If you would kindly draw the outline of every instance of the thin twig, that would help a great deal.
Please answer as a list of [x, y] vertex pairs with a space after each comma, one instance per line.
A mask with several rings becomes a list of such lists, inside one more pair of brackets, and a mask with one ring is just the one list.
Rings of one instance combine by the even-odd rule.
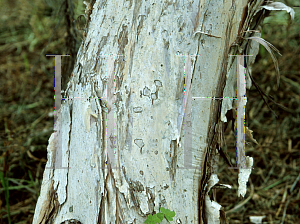
[[285, 205], [285, 206], [282, 218], [281, 224], [283, 224], [285, 219], [286, 213], [287, 208], [290, 201], [290, 199], [288, 199]]
[[201, 31], [197, 31], [194, 33], [194, 37], [197, 33], [200, 33], [208, 36], [217, 38], [221, 38], [222, 37], [212, 35]]

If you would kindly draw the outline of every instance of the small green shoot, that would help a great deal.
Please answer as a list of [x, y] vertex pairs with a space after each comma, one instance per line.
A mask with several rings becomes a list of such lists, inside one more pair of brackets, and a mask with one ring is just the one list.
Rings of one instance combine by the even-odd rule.
[[3, 172], [1, 170], [0, 172], [0, 181], [3, 187], [4, 191], [5, 198], [7, 210], [8, 219], [8, 223], [11, 224], [10, 214], [9, 199], [9, 191], [8, 186], [9, 186], [7, 177], [5, 177]]
[[173, 221], [173, 220], [172, 216], [173, 217], [175, 216], [175, 212], [173, 211], [168, 210], [170, 209], [166, 209], [162, 207], [160, 209], [161, 213], [158, 213], [153, 215], [149, 214], [147, 220], [143, 223], [154, 224], [159, 223], [164, 219], [162, 218], [166, 218], [169, 223], [169, 221]]

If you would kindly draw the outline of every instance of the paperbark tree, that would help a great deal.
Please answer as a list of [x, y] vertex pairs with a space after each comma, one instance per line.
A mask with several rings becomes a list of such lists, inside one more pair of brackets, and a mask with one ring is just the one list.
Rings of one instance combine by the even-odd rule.
[[[218, 153], [217, 149], [222, 145], [222, 133], [227, 111], [235, 107], [232, 100], [210, 100], [214, 97], [235, 97], [236, 81], [236, 57], [229, 55], [244, 54], [253, 54], [252, 63], [258, 50], [257, 45], [251, 47], [246, 38], [255, 34], [250, 30], [258, 30], [266, 11], [259, 7], [265, 4], [265, 0], [240, 0], [152, 1], [130, 1], [122, 0], [102, 1], [98, 0], [87, 8], [88, 24], [86, 34], [77, 56], [77, 61], [65, 95], [70, 99], [65, 99], [62, 105], [61, 129], [50, 136], [48, 148], [48, 161], [46, 167], [56, 167], [45, 169], [41, 191], [35, 211], [33, 223], [82, 223], [86, 224], [99, 223], [144, 223], [149, 214], [158, 213], [161, 206], [176, 212], [173, 223], [218, 223], [225, 221], [224, 212], [217, 203], [209, 199], [208, 192], [216, 183]], [[56, 137], [61, 134], [62, 143], [60, 148]], [[202, 97], [207, 99], [198, 99], [193, 97]], [[192, 86], [190, 78], [192, 72]]]

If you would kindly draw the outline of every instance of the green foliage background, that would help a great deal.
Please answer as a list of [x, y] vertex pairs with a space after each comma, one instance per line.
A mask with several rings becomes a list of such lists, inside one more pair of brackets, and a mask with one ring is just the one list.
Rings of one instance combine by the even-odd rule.
[[[54, 57], [45, 57], [45, 54], [71, 54], [71, 59], [63, 58], [62, 63], [65, 84], [71, 73], [74, 61], [82, 36], [82, 31], [85, 21], [81, 21], [76, 30], [76, 20], [84, 11], [85, 7], [81, 1], [61, 0], [44, 1], [40, 0], [27, 1], [23, 0], [1, 0], [0, 5], [0, 147], [0, 223], [8, 223], [23, 224], [32, 222], [36, 202], [38, 197], [47, 156], [46, 149], [50, 135], [53, 130], [54, 84]], [[230, 223], [249, 223], [249, 215], [264, 215], [267, 223], [277, 223], [283, 220], [287, 223], [298, 223], [300, 211], [299, 205], [300, 197], [299, 183], [300, 133], [300, 82], [299, 78], [300, 72], [300, 18], [299, 1], [293, 0], [285, 0], [285, 4], [293, 6], [296, 13], [295, 20], [290, 23], [289, 16], [286, 12], [272, 12], [270, 17], [266, 19], [263, 28], [263, 38], [278, 48], [283, 56], [278, 58], [281, 75], [280, 89], [276, 90], [276, 74], [271, 58], [262, 47], [253, 70], [253, 77], [265, 92], [273, 96], [275, 100], [290, 109], [284, 110], [269, 102], [272, 108], [278, 116], [278, 119], [271, 113], [254, 87], [247, 93], [248, 100], [247, 107], [247, 123], [259, 145], [248, 144], [246, 154], [254, 157], [254, 169], [246, 198], [251, 198], [245, 203], [245, 199], [237, 199], [236, 195], [237, 183], [237, 172], [230, 170], [221, 160], [219, 172], [220, 183], [225, 183], [233, 185], [233, 190], [220, 190], [216, 192], [218, 201], [227, 212], [227, 217]], [[235, 165], [235, 138], [228, 128], [226, 132], [227, 146], [227, 152]], [[239, 203], [244, 203], [239, 209], [233, 209]], [[67, 44], [72, 43], [73, 47]]]

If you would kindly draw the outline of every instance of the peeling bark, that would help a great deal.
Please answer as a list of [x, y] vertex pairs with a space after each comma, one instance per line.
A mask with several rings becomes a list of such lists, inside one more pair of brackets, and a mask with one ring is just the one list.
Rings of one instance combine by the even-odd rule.
[[[248, 46], [243, 37], [248, 37], [252, 33], [245, 33], [249, 28], [256, 29], [261, 21], [261, 17], [254, 17], [265, 0], [251, 0], [213, 1], [209, 0], [185, 1], [129, 1], [121, 0], [103, 1], [97, 0], [93, 5], [93, 10], [88, 9], [88, 31], [77, 56], [77, 61], [65, 95], [69, 99], [64, 101], [62, 108], [62, 130], [50, 136], [48, 148], [48, 161], [46, 167], [54, 167], [54, 163], [57, 159], [55, 136], [61, 132], [62, 138], [62, 166], [67, 168], [45, 169], [41, 192], [35, 211], [33, 224], [48, 223], [60, 224], [65, 223], [144, 223], [148, 215], [157, 213], [161, 206], [176, 212], [173, 223], [221, 223], [225, 215], [216, 202], [209, 200], [208, 192], [217, 182], [217, 172], [218, 147], [223, 144], [222, 129], [226, 112], [234, 107], [233, 102], [229, 100], [192, 100], [192, 112], [185, 111], [191, 117], [192, 131], [192, 166], [200, 168], [179, 169], [185, 166], [184, 153], [185, 132], [180, 120], [184, 114], [184, 87], [184, 74], [185, 56], [192, 57], [192, 97], [234, 97], [236, 82], [234, 78], [236, 58], [228, 56], [244, 52]], [[106, 100], [111, 97], [107, 84], [110, 80], [107, 64], [111, 53], [115, 55], [112, 62], [115, 77], [114, 104]], [[111, 114], [115, 116], [114, 133], [108, 137], [106, 126]], [[114, 165], [121, 169], [114, 169], [111, 158], [107, 157], [109, 147], [114, 148]]]

